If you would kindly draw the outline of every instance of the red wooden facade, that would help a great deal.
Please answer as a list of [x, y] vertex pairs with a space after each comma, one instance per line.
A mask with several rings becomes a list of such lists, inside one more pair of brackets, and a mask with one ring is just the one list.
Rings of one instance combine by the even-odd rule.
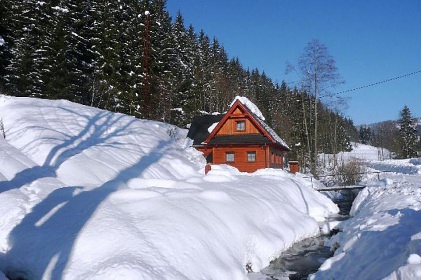
[[[237, 147], [233, 146], [229, 147], [211, 147], [213, 148], [197, 147], [198, 150], [203, 152], [205, 156], [212, 154], [212, 160], [207, 163], [214, 164], [227, 164], [236, 167], [239, 171], [246, 172], [254, 172], [259, 169], [266, 168], [284, 168], [284, 159], [285, 151], [280, 150], [269, 146], [251, 145], [250, 144]], [[227, 153], [234, 153], [234, 161], [227, 161]], [[255, 153], [255, 157], [249, 160], [248, 155], [253, 152]]]
[[210, 164], [228, 164], [233, 166], [243, 172], [253, 172], [262, 168], [283, 168], [284, 162], [284, 155], [289, 149], [282, 139], [258, 117], [254, 114], [243, 104], [238, 99], [231, 107], [208, 136], [201, 142], [194, 145], [198, 150], [202, 151]]

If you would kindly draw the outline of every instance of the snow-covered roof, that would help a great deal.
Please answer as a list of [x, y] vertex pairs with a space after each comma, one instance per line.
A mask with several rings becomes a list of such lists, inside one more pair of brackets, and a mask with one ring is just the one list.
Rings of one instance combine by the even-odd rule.
[[286, 142], [268, 125], [261, 119], [260, 118], [256, 116], [256, 119], [265, 130], [274, 138], [276, 142], [289, 149], [290, 149]]
[[237, 100], [241, 102], [246, 107], [259, 123], [272, 137], [276, 142], [285, 147], [289, 149], [290, 149], [286, 142], [268, 125], [264, 122], [265, 119], [263, 115], [256, 105], [252, 102], [246, 97], [238, 96], [236, 96], [230, 106], [232, 106]]
[[211, 133], [212, 133], [212, 132], [218, 124], [218, 122], [213, 123], [211, 126], [208, 127], [208, 132]]
[[249, 109], [250, 113], [251, 112], [258, 117], [263, 120], [265, 120], [264, 116], [263, 115], [256, 105], [246, 97], [242, 96], [236, 96], [230, 105], [230, 107], [234, 104], [236, 100], [238, 100]]

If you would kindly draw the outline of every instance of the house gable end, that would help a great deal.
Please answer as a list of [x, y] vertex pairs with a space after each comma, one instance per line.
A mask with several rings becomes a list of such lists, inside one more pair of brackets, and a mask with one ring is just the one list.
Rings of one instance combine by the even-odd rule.
[[[260, 123], [252, 113], [248, 110], [246, 106], [242, 104], [238, 99], [231, 107], [211, 133], [206, 139], [205, 142], [208, 143], [216, 136], [224, 135], [257, 134], [262, 134], [270, 140], [271, 142], [276, 143], [276, 142], [270, 134]], [[237, 122], [242, 122], [240, 121], [245, 121], [245, 127], [243, 132], [240, 124], [237, 128]]]
[[233, 112], [232, 114], [233, 116], [238, 115], [243, 115], [246, 113], [244, 111], [239, 108], [236, 108]]

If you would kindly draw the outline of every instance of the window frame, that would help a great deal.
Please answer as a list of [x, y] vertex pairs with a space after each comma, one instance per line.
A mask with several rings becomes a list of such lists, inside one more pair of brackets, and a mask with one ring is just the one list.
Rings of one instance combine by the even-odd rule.
[[[255, 151], [247, 151], [247, 162], [249, 162], [253, 163], [257, 161], [257, 152]], [[250, 156], [253, 155], [252, 160], [251, 160]]]
[[[235, 152], [230, 151], [228, 152], [229, 151], [225, 152], [225, 162], [227, 163], [231, 163], [235, 162]], [[232, 160], [229, 160], [228, 156], [231, 155], [232, 155]]]
[[[242, 132], [246, 130], [246, 121], [244, 120], [238, 120], [234, 123], [236, 123], [236, 131], [240, 131]], [[240, 124], [240, 129], [239, 127]]]

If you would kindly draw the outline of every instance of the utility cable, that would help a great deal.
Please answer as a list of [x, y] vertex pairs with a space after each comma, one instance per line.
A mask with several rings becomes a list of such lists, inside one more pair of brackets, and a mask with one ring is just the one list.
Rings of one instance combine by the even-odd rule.
[[363, 86], [358, 87], [351, 89], [343, 91], [336, 93], [339, 94], [346, 93], [362, 89], [374, 86], [385, 83], [389, 82], [403, 78], [420, 73], [421, 73], [421, 70], [419, 70], [399, 76], [381, 81], [373, 83]]

